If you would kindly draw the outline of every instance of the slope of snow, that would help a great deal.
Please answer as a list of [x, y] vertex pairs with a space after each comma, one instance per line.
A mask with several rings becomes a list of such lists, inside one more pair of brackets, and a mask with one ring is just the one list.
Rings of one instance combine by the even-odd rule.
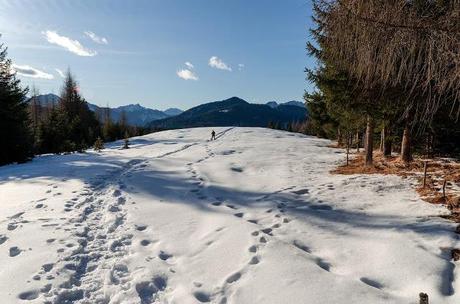
[[460, 303], [460, 284], [456, 279], [458, 271], [450, 258], [450, 249], [459, 243], [453, 231], [453, 224], [436, 216], [447, 212], [444, 208], [422, 202], [411, 188], [410, 181], [394, 176], [338, 176], [327, 173], [344, 158], [342, 151], [328, 148], [329, 141], [285, 132], [255, 128], [216, 128], [218, 140], [209, 142], [210, 128], [199, 128], [161, 132], [133, 139], [131, 150], [120, 150], [118, 142], [100, 153], [91, 152], [64, 156], [42, 156], [30, 163], [0, 167], [0, 298], [2, 303], [318, 303], [418, 303], [418, 292], [428, 292], [432, 303]]

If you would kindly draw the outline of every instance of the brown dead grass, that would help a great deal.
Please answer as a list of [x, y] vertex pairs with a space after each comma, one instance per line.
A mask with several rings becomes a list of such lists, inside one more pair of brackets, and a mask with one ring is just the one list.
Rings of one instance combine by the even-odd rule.
[[[331, 173], [348, 175], [355, 174], [395, 174], [404, 178], [411, 177], [415, 178], [419, 181], [419, 185], [416, 190], [420, 195], [422, 199], [430, 203], [437, 204], [443, 204], [451, 211], [451, 215], [444, 217], [459, 223], [460, 223], [460, 163], [450, 159], [423, 159], [419, 157], [415, 158], [413, 162], [407, 164], [403, 162], [397, 157], [384, 157], [381, 152], [374, 152], [374, 166], [365, 166], [365, 159], [364, 154], [355, 154], [350, 157], [349, 165], [342, 165], [333, 170]], [[428, 162], [426, 186], [423, 188], [423, 179], [424, 161]], [[442, 191], [444, 180], [446, 180], [446, 196], [444, 196]]]

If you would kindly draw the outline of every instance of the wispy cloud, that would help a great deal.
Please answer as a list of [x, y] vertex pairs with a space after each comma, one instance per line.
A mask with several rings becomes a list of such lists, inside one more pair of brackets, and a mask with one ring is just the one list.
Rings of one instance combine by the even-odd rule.
[[239, 64], [238, 65], [238, 70], [241, 71], [245, 68], [245, 65], [241, 63]]
[[194, 66], [191, 62], [188, 61], [184, 63], [187, 68], [177, 71], [177, 76], [185, 80], [192, 80], [196, 81], [199, 79], [197, 75], [193, 72]]
[[15, 72], [19, 75], [26, 77], [42, 79], [46, 79], [51, 80], [49, 79], [54, 79], [54, 76], [43, 71], [34, 68], [28, 65], [19, 65], [13, 64], [12, 66], [13, 72]]
[[197, 75], [192, 71], [188, 69], [182, 69], [177, 72], [177, 76], [185, 80], [192, 80], [196, 81], [199, 79]]
[[57, 68], [55, 68], [55, 70], [59, 75], [60, 77], [65, 78], [66, 77], [64, 72], [61, 70]]
[[219, 69], [222, 70], [232, 71], [232, 68], [229, 66], [219, 58], [216, 56], [214, 56], [209, 59], [209, 63], [207, 64], [213, 68]]
[[96, 43], [101, 44], [107, 45], [108, 44], [108, 40], [104, 37], [99, 36], [93, 32], [91, 31], [85, 31], [84, 34], [89, 37], [92, 41]]
[[79, 56], [93, 56], [97, 55], [97, 52], [86, 48], [82, 46], [80, 42], [76, 40], [73, 40], [67, 37], [59, 35], [56, 31], [52, 31], [48, 30], [44, 32], [43, 33], [49, 43], [58, 45]]

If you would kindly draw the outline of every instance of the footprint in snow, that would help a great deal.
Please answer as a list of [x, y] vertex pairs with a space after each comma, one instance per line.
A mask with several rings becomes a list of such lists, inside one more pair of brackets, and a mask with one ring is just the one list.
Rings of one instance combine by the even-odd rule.
[[256, 245], [251, 245], [253, 246], [249, 247], [248, 251], [252, 253], [256, 253], [258, 248], [257, 247]]
[[241, 273], [239, 272], [237, 272], [233, 274], [226, 279], [226, 282], [230, 284], [235, 282], [239, 280], [241, 277]]
[[318, 258], [316, 262], [317, 265], [321, 268], [329, 272], [330, 270], [331, 264], [328, 263], [323, 260], [324, 259]]
[[16, 246], [13, 247], [12, 246], [9, 250], [9, 255], [10, 257], [14, 257], [18, 255], [23, 251]]
[[145, 240], [143, 240], [140, 242], [142, 246], [147, 246], [152, 243], [151, 242], [150, 240], [143, 239]]
[[241, 173], [245, 170], [243, 168], [239, 167], [231, 167], [231, 170], [235, 172]]
[[160, 291], [162, 291], [166, 288], [167, 284], [167, 278], [160, 276], [156, 276], [150, 281], [146, 281], [138, 283], [137, 283], [135, 287], [142, 304], [151, 304], [155, 299], [155, 295]]
[[273, 236], [271, 235], [273, 235], [272, 232], [272, 228], [264, 228], [266, 229], [262, 229], [261, 231], [266, 234], [269, 235]]
[[161, 260], [165, 261], [174, 256], [163, 251], [160, 251], [159, 255], [158, 256]]
[[255, 265], [259, 263], [260, 262], [260, 258], [256, 256], [255, 256], [253, 257], [252, 257], [249, 263], [251, 265]]
[[144, 225], [142, 224], [140, 225], [135, 225], [136, 230], [138, 231], [142, 231], [146, 230], [147, 226], [148, 225]]
[[18, 213], [13, 215], [7, 218], [11, 219], [15, 219], [20, 217], [24, 214], [26, 213], [24, 212], [20, 212]]
[[302, 243], [301, 241], [295, 240], [294, 239], [293, 244], [294, 246], [303, 251], [310, 254], [311, 252], [310, 248]]
[[33, 300], [37, 299], [39, 295], [39, 291], [37, 290], [29, 290], [31, 291], [26, 291], [21, 293], [18, 295], [19, 299], [24, 300]]
[[237, 213], [233, 215], [237, 217], [239, 218], [242, 218], [244, 215], [244, 213]]
[[7, 239], [8, 241], [8, 237], [4, 235], [0, 235], [0, 245], [3, 244]]
[[11, 231], [16, 229], [17, 227], [17, 223], [9, 223], [7, 226], [7, 230]]
[[122, 278], [126, 277], [128, 273], [128, 267], [124, 264], [115, 264], [112, 268], [110, 274], [110, 279], [113, 284], [118, 285], [121, 283]]
[[200, 302], [203, 303], [207, 303], [211, 301], [210, 295], [207, 293], [200, 291], [198, 291], [193, 294], [196, 299]]
[[368, 285], [374, 288], [380, 289], [384, 288], [384, 285], [375, 280], [369, 278], [363, 277], [359, 279], [363, 282], [363, 283]]
[[299, 190], [293, 191], [292, 193], [299, 195], [303, 195], [309, 193], [309, 189], [301, 189]]
[[53, 268], [54, 267], [54, 263], [50, 263], [42, 265], [42, 269], [46, 272], [50, 272]]

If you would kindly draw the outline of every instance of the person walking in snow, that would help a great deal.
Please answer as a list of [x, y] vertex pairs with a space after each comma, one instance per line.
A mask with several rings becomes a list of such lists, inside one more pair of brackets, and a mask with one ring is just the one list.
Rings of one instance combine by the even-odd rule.
[[214, 140], [216, 140], [216, 134], [214, 130], [212, 130], [211, 135], [211, 141]]

